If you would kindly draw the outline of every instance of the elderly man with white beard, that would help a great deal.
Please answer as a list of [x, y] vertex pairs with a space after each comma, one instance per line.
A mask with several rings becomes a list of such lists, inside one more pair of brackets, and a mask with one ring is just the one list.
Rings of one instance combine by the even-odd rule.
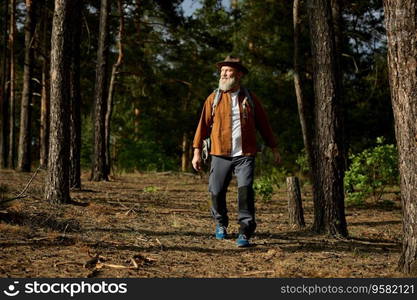
[[225, 60], [217, 63], [217, 67], [220, 72], [219, 87], [206, 99], [195, 135], [193, 143], [194, 153], [192, 163], [195, 170], [200, 171], [202, 166], [202, 149], [203, 141], [210, 136], [211, 142], [210, 152], [211, 162], [209, 180], [209, 191], [211, 195], [211, 213], [216, 224], [215, 233], [216, 239], [221, 240], [228, 238], [227, 229], [229, 222], [226, 200], [227, 189], [234, 173], [237, 179], [238, 189], [238, 215], [239, 233], [236, 241], [237, 247], [247, 247], [251, 245], [249, 241], [256, 230], [254, 194], [253, 186], [255, 162], [255, 157], [257, 152], [256, 137], [256, 130], [260, 133], [266, 145], [271, 148], [276, 163], [280, 163], [281, 158], [277, 148], [277, 144], [265, 111], [256, 96], [241, 85], [241, 79], [249, 72], [238, 57], [227, 56]]

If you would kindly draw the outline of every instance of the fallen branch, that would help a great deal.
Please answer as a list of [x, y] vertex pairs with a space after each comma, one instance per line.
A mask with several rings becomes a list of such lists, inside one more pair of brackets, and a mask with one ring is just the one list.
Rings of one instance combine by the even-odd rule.
[[62, 265], [71, 264], [80, 265], [84, 265], [84, 264], [80, 262], [70, 261], [67, 261], [63, 262], [59, 262], [54, 264], [54, 268], [55, 267]]
[[104, 267], [106, 267], [118, 269], [134, 269], [133, 267], [120, 265], [113, 264], [101, 263], [97, 263], [96, 268], [96, 269], [100, 269]]
[[15, 200], [27, 197], [28, 196], [23, 194], [26, 192], [30, 185], [33, 180], [41, 168], [42, 167], [38, 167], [28, 182], [24, 188], [16, 197], [8, 199], [6, 199], [0, 202], [1, 203], [6, 203]]
[[119, 199], [118, 200], [118, 204], [124, 208], [128, 210], [125, 213], [125, 215], [127, 215], [131, 212], [138, 214], [138, 212], [134, 209], [136, 208], [136, 204], [129, 208], [129, 207], [121, 203]]
[[265, 271], [256, 271], [243, 273], [242, 275], [252, 275], [267, 274], [273, 274], [276, 272], [272, 270], [267, 270]]
[[132, 256], [131, 261], [135, 269], [138, 269], [139, 267], [135, 259], [134, 259]]

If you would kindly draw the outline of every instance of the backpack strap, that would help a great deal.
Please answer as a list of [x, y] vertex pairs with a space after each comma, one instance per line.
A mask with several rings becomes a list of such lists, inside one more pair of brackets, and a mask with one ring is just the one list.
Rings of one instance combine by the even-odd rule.
[[[212, 106], [212, 117], [213, 117], [215, 113], [215, 109], [217, 106], [221, 98], [222, 92], [221, 90], [217, 88], [217, 89], [214, 90], [215, 96]], [[248, 89], [244, 87], [241, 88], [243, 89], [245, 96], [245, 100], [248, 102], [252, 109], [254, 108], [254, 103], [252, 98]]]
[[221, 95], [222, 93], [220, 89], [215, 89], [214, 92], [215, 92], [215, 96], [212, 106], [212, 117], [214, 116], [215, 110], [215, 109], [221, 98]]
[[254, 107], [254, 103], [249, 91], [246, 87], [243, 87], [243, 90], [245, 94], [245, 98], [253, 110]]

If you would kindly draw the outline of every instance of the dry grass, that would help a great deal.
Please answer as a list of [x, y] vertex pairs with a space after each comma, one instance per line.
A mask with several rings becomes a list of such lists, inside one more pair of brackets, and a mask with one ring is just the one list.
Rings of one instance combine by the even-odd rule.
[[[350, 235], [349, 239], [335, 239], [322, 235], [316, 235], [307, 230], [295, 230], [287, 224], [286, 193], [284, 189], [277, 191], [270, 202], [257, 202], [258, 229], [253, 241], [256, 246], [246, 249], [238, 249], [234, 243], [238, 226], [234, 220], [236, 216], [236, 188], [232, 186], [229, 192], [230, 227], [231, 239], [217, 242], [213, 236], [214, 226], [209, 213], [206, 178], [172, 173], [140, 173], [119, 175], [108, 182], [95, 183], [87, 181], [88, 174], [83, 174], [83, 189], [70, 192], [73, 199], [89, 206], [51, 205], [43, 201], [43, 175], [42, 171], [33, 181], [27, 192], [28, 197], [18, 200], [0, 213], [0, 238], [2, 267], [0, 273], [2, 277], [214, 277], [246, 278], [251, 277], [405, 277], [395, 269], [401, 251], [401, 213], [398, 200], [390, 208], [373, 205], [363, 208], [348, 207], [346, 211]], [[19, 194], [32, 174], [9, 171], [0, 171], [0, 183], [6, 186], [10, 195]], [[312, 222], [312, 205], [309, 191], [306, 186], [303, 190], [305, 217], [308, 227]]]

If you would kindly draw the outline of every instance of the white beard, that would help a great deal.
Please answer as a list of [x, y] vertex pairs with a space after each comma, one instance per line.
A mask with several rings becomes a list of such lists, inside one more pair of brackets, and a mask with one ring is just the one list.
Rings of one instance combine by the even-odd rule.
[[224, 79], [220, 78], [219, 81], [219, 89], [223, 91], [227, 91], [231, 89], [235, 86], [236, 86], [237, 82], [236, 77], [231, 77], [233, 78]]

